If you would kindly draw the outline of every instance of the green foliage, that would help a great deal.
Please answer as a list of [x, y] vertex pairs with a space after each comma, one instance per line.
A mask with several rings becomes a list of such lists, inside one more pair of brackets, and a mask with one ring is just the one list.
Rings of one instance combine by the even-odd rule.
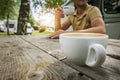
[[63, 2], [62, 0], [46, 0], [46, 6], [45, 4], [46, 8], [55, 8], [60, 6], [64, 3]]
[[6, 17], [9, 12], [10, 16], [10, 19], [17, 19], [18, 15], [18, 11], [19, 13], [18, 9], [19, 11], [20, 0], [0, 0], [0, 19], [6, 19]]
[[31, 13], [29, 16], [28, 22], [31, 23], [31, 26], [34, 26], [35, 22], [34, 18], [33, 17]]
[[[48, 8], [55, 8], [61, 6], [63, 4], [63, 0], [45, 0], [46, 2], [45, 7]], [[32, 0], [34, 4], [32, 5], [36, 8], [38, 6], [42, 6], [43, 5], [42, 0]]]
[[34, 2], [33, 7], [35, 7], [35, 9], [38, 5], [42, 6], [42, 0], [32, 0], [33, 4]]
[[44, 32], [46, 30], [46, 26], [40, 26], [39, 31], [40, 32]]

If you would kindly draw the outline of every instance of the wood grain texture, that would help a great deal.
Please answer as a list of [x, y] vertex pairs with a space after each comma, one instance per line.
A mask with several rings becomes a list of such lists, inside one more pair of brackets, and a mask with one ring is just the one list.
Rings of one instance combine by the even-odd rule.
[[[61, 62], [55, 58], [48, 54], [46, 52], [35, 45], [25, 40], [26, 39], [30, 40], [29, 37], [31, 36], [24, 36], [25, 39], [21, 38], [21, 36], [0, 36], [0, 80], [91, 80], [90, 78], [84, 75], [80, 75], [80, 72], [72, 68]], [[44, 45], [46, 45], [41, 43], [42, 47]], [[33, 42], [38, 42], [36, 41], [35, 41]]]
[[51, 55], [57, 58], [57, 59], [61, 60], [65, 58], [64, 54], [61, 54], [60, 46], [58, 42], [60, 41], [57, 39], [49, 39], [48, 40], [47, 35], [34, 35], [34, 37], [30, 36], [25, 37], [23, 36], [20, 37], [25, 40], [29, 43], [36, 46], [37, 47], [41, 49]]
[[29, 68], [30, 64], [28, 63], [27, 62], [27, 58], [22, 56], [25, 56], [23, 52], [23, 49], [25, 49], [21, 47], [18, 45], [23, 43], [18, 41], [14, 38], [16, 37], [11, 37], [3, 36], [5, 37], [0, 37], [0, 80], [17, 80], [21, 79], [22, 80], [26, 80], [26, 75], [28, 74], [26, 74], [28, 71], [30, 67]]
[[106, 52], [108, 56], [114, 58], [118, 60], [120, 60], [120, 40], [109, 40], [108, 45]]
[[[95, 68], [91, 68], [84, 66], [80, 66], [76, 65], [65, 58], [64, 54], [63, 53], [60, 49], [59, 40], [57, 39], [47, 39], [46, 36], [38, 36], [30, 37], [29, 35], [29, 38], [23, 37], [22, 38], [33, 44], [39, 48], [40, 48], [45, 51], [49, 54], [53, 56], [59, 60], [61, 60], [66, 64], [71, 67], [79, 71], [79, 72], [88, 76], [92, 78], [90, 79], [101, 80], [120, 80], [120, 58], [119, 60], [120, 52], [120, 41], [118, 40], [109, 40], [108, 45], [106, 51], [107, 56], [106, 60], [102, 66], [100, 67]], [[32, 42], [29, 41], [31, 40]], [[35, 40], [34, 42], [32, 41]]]

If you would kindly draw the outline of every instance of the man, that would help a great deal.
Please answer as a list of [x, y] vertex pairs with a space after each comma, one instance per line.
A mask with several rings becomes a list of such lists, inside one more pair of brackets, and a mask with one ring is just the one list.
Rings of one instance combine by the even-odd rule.
[[[87, 0], [70, 0], [73, 1], [74, 4], [76, 8], [75, 12], [71, 15], [69, 15], [67, 20], [63, 23], [61, 25], [61, 29], [60, 29], [54, 33], [48, 36], [48, 38], [58, 38], [61, 33], [72, 32], [84, 32], [99, 33], [105, 33], [105, 26], [104, 22], [102, 18], [101, 12], [100, 11], [97, 7], [89, 5], [87, 2], [89, 1]], [[57, 12], [59, 16], [64, 14], [63, 13], [63, 12], [61, 8], [59, 8], [58, 7]], [[73, 28], [73, 31], [66, 31], [66, 29], [68, 29], [71, 24]]]

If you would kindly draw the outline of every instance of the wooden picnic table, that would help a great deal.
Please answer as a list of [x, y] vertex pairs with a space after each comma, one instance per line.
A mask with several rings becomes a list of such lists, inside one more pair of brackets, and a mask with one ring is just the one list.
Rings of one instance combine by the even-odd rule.
[[47, 39], [46, 36], [48, 35], [30, 35], [18, 36], [14, 35], [6, 36], [1, 36], [0, 34], [0, 80], [120, 80], [120, 40], [110, 39], [109, 40], [106, 52], [107, 56], [107, 57], [104, 63], [101, 67], [92, 68], [85, 66], [79, 66], [73, 63], [68, 60], [60, 49], [59, 40], [57, 39]]

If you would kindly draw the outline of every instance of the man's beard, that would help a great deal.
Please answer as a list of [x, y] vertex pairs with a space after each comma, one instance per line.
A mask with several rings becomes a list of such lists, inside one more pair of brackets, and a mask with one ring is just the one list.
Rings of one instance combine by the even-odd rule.
[[77, 7], [85, 7], [87, 5], [85, 4], [76, 4]]

